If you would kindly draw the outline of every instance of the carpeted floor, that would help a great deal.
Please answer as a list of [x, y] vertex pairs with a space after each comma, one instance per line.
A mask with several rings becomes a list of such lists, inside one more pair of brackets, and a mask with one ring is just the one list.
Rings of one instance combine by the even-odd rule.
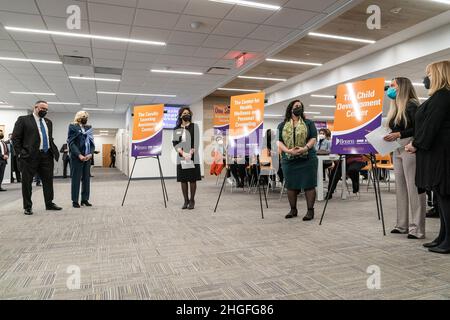
[[[438, 229], [438, 219], [427, 219], [427, 240], [408, 240], [405, 235], [388, 234], [395, 221], [395, 196], [393, 192], [383, 191], [383, 198], [388, 236], [384, 237], [377, 217], [374, 196], [363, 187], [361, 198], [334, 199], [330, 201], [324, 225], [318, 225], [323, 203], [316, 203], [316, 220], [304, 223], [301, 218], [305, 212], [305, 198], [299, 199], [300, 218], [285, 221], [284, 216], [288, 210], [286, 198], [279, 202], [279, 193], [269, 195], [269, 209], [265, 211], [265, 219], [261, 220], [258, 195], [240, 192], [224, 192], [217, 214], [212, 213], [219, 190], [213, 178], [199, 183], [196, 209], [192, 211], [180, 210], [182, 203], [178, 184], [173, 180], [166, 180], [169, 197], [168, 209], [164, 208], [159, 180], [132, 181], [124, 208], [120, 203], [128, 180], [115, 169], [95, 169], [92, 184], [91, 201], [95, 207], [77, 209], [71, 208], [69, 180], [55, 179], [55, 203], [65, 208], [62, 212], [44, 211], [42, 188], [34, 187], [34, 216], [23, 216], [19, 185], [7, 185], [8, 192], [0, 194], [0, 298], [5, 299], [450, 299], [450, 255], [430, 254], [421, 244], [434, 238]], [[369, 265], [380, 267], [381, 288], [372, 290], [367, 287]], [[67, 281], [74, 278], [69, 272], [72, 265], [80, 269], [80, 289], [68, 289]]]

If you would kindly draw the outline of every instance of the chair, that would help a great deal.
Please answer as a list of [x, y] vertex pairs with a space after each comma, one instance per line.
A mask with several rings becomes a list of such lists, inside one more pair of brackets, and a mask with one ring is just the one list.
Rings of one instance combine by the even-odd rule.
[[388, 171], [388, 175], [387, 179], [388, 185], [388, 191], [390, 191], [390, 171], [392, 171], [394, 170], [394, 166], [392, 160], [391, 155], [382, 156], [382, 155], [377, 154], [375, 155], [376, 163], [376, 169], [383, 169]]

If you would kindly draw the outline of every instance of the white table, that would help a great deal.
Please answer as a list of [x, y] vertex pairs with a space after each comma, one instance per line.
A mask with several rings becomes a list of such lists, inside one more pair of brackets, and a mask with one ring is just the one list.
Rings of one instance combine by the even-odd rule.
[[[323, 163], [328, 160], [335, 161], [339, 160], [339, 155], [331, 154], [329, 155], [317, 155], [318, 159], [317, 188], [316, 187], [317, 193], [317, 200], [319, 201], [323, 201], [325, 197], [324, 198], [324, 193], [323, 170]], [[345, 191], [346, 187], [346, 167], [345, 156], [342, 156], [341, 164], [342, 172], [343, 189], [341, 195], [342, 200], [343, 199], [347, 199], [347, 195]]]

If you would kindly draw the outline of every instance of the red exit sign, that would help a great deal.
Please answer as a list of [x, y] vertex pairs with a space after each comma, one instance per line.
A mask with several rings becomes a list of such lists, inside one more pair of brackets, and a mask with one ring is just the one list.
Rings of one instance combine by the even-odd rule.
[[238, 68], [238, 69], [242, 67], [245, 63], [246, 59], [245, 58], [245, 53], [240, 55], [236, 58], [235, 63], [236, 68]]

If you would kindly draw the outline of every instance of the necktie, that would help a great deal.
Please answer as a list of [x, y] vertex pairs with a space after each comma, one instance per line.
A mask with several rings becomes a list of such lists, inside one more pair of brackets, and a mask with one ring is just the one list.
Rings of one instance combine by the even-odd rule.
[[43, 145], [43, 151], [46, 152], [47, 152], [49, 148], [48, 147], [48, 140], [47, 135], [43, 121], [42, 117], [41, 119], [40, 117], [40, 128], [42, 133]]

